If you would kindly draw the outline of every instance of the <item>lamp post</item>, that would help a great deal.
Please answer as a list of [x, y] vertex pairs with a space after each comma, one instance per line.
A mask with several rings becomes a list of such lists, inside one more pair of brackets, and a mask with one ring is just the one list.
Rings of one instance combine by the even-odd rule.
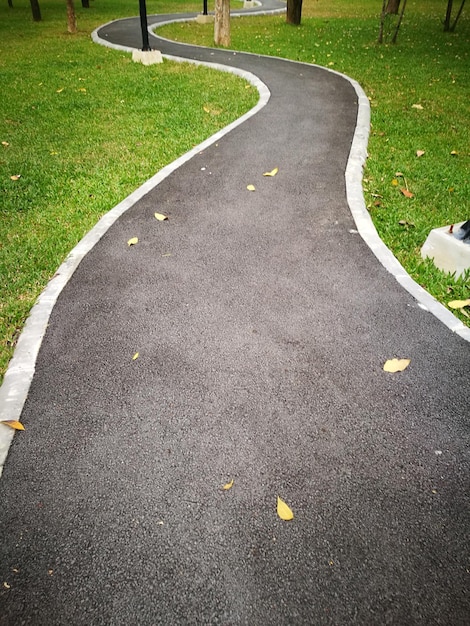
[[208, 15], [208, 4], [207, 0], [203, 0], [203, 15]]
[[147, 23], [147, 15], [146, 4], [145, 0], [139, 0], [140, 17], [142, 36], [142, 51], [149, 51], [151, 50], [149, 42], [148, 28]]

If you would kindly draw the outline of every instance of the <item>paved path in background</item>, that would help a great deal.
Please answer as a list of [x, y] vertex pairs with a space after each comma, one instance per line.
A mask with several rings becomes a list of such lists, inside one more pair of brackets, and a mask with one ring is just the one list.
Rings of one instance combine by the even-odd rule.
[[[0, 624], [146, 624], [274, 624], [469, 624], [469, 423], [468, 394], [470, 346], [427, 311], [382, 266], [357, 233], [346, 198], [344, 174], [356, 126], [358, 96], [351, 82], [323, 69], [265, 57], [158, 43], [163, 52], [229, 64], [257, 75], [272, 94], [266, 107], [179, 167], [130, 206], [83, 259], [57, 300], [38, 356], [36, 372], [21, 416], [27, 431], [15, 437], [0, 483]], [[124, 20], [100, 30], [99, 37], [126, 46], [138, 45], [138, 20]], [[381, 369], [392, 356], [412, 359], [406, 371], [392, 376]], [[293, 508], [295, 520], [285, 523], [275, 515], [278, 494]], [[261, 176], [276, 166], [280, 171], [273, 179]], [[156, 222], [155, 211], [169, 215], [168, 221]], [[233, 488], [224, 492], [220, 486], [234, 478]], [[138, 236], [139, 245], [127, 247], [128, 238]]]

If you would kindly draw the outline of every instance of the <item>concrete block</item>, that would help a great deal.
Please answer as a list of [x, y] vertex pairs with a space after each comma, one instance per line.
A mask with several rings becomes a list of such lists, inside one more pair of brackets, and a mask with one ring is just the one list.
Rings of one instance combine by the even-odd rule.
[[196, 18], [196, 22], [202, 24], [212, 23], [214, 20], [214, 15], [208, 15], [198, 14]]
[[[444, 226], [444, 227], [433, 229], [429, 234], [421, 250], [421, 254], [422, 258], [431, 258], [438, 269], [448, 273], [455, 274], [456, 279], [466, 271], [470, 269], [470, 244], [461, 241], [449, 232], [450, 226]], [[453, 231], [457, 232], [463, 222], [454, 225]]]
[[163, 62], [163, 60], [161, 52], [157, 50], [144, 51], [142, 50], [134, 50], [132, 54], [132, 60], [135, 62], [140, 62], [145, 65], [150, 65]]

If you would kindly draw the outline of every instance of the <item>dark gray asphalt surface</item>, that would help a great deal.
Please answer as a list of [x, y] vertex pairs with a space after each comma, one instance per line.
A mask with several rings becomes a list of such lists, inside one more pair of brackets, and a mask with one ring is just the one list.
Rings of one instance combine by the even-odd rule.
[[[28, 429], [14, 440], [1, 482], [0, 624], [226, 624], [426, 624], [461, 625], [470, 623], [469, 498], [469, 422], [468, 395], [470, 346], [420, 307], [381, 266], [356, 233], [345, 197], [344, 172], [357, 116], [356, 93], [346, 80], [320, 69], [271, 59], [218, 51], [209, 58], [252, 70], [269, 86], [273, 97], [260, 113], [180, 168], [121, 217], [82, 262], [59, 298], [40, 352], [36, 374], [21, 418]], [[132, 22], [110, 26], [102, 35], [128, 46]], [[395, 376], [382, 371], [384, 361], [394, 356], [411, 358], [409, 369]], [[293, 508], [295, 520], [285, 523], [275, 515], [278, 494]], [[161, 44], [163, 52], [182, 55], [182, 48]], [[185, 48], [188, 54], [208, 59], [208, 51]], [[263, 178], [262, 172], [280, 167], [276, 178]], [[168, 222], [156, 222], [154, 211], [169, 215]], [[233, 477], [235, 486], [228, 492], [219, 488]], [[139, 245], [129, 248], [126, 241], [138, 235]]]

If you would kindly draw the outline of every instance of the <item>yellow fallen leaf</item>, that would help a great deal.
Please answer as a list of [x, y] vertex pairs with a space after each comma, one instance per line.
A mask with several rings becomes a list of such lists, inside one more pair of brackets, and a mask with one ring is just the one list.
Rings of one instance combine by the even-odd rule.
[[457, 151], [453, 150], [449, 153], [453, 156], [457, 156], [459, 153]]
[[420, 104], [413, 104], [412, 107], [413, 108], [420, 110], [423, 110], [423, 106]]
[[206, 113], [210, 113], [210, 109], [208, 107], [204, 106], [203, 105], [203, 109]]
[[268, 177], [273, 177], [278, 173], [279, 169], [277, 167], [272, 170], [272, 171], [263, 173], [265, 174], [262, 175]]
[[139, 357], [139, 352], [137, 352], [133, 355], [132, 359], [135, 360]]
[[466, 306], [470, 306], [470, 299], [466, 299], [468, 300], [457, 300], [449, 302], [448, 301], [448, 305], [450, 308], [457, 309], [461, 309]]
[[247, 186], [247, 190], [251, 191], [255, 191], [255, 186], [251, 184], [250, 184]]
[[277, 513], [280, 518], [284, 520], [291, 520], [295, 517], [292, 511], [288, 505], [278, 496], [277, 499]]
[[154, 216], [158, 221], [164, 221], [168, 219], [169, 218], [165, 215], [159, 213], [155, 213]]
[[6, 141], [2, 141], [1, 143], [4, 147], [8, 147], [9, 145], [10, 144]]
[[86, 93], [87, 89], [86, 91], [86, 88], [79, 88], [78, 91], [84, 93]]
[[1, 421], [0, 423], [4, 424], [9, 427], [16, 430], [20, 430], [24, 431], [25, 429], [23, 425], [23, 424], [18, 421], [14, 420], [4, 420], [6, 421]]
[[16, 181], [20, 179], [21, 178], [21, 174], [18, 174], [10, 176], [10, 179], [14, 181]]
[[416, 152], [416, 156], [419, 157], [423, 156], [425, 153], [425, 151], [423, 150], [417, 150]]
[[132, 237], [134, 238], [129, 239], [127, 243], [129, 245], [127, 246], [131, 246], [134, 245], [138, 243], [138, 238], [136, 237]]
[[397, 186], [398, 186], [399, 183], [397, 179], [393, 179], [392, 181], [392, 185]]
[[56, 90], [56, 93], [61, 93], [64, 89], [65, 88], [60, 88]]
[[223, 490], [227, 490], [231, 489], [234, 483], [234, 479], [232, 479], [232, 480], [224, 485], [222, 486]]
[[410, 359], [400, 359], [394, 358], [386, 361], [383, 367], [384, 371], [394, 373], [405, 370], [407, 368], [411, 361]]

